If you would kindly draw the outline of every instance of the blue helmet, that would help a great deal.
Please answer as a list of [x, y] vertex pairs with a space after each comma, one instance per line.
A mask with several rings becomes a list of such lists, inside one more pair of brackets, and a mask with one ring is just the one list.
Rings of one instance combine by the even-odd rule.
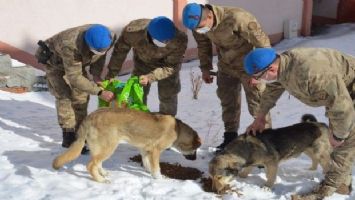
[[168, 18], [163, 16], [159, 16], [151, 20], [149, 24], [148, 25], [148, 29], [147, 29], [149, 34], [152, 38], [157, 40], [161, 42], [173, 39], [175, 36], [175, 32], [176, 30], [173, 22]]
[[98, 24], [95, 24], [88, 28], [84, 35], [84, 39], [87, 45], [91, 48], [93, 48], [97, 50], [104, 49], [108, 48], [111, 44], [112, 41], [111, 34], [110, 30], [106, 27], [102, 25]]
[[194, 30], [199, 24], [201, 20], [202, 15], [202, 11], [203, 9], [201, 5], [196, 3], [189, 3], [184, 7], [182, 17], [184, 26], [191, 30]]
[[246, 72], [248, 75], [252, 75], [261, 71], [262, 71], [268, 67], [275, 60], [277, 56], [276, 51], [272, 48], [257, 48], [247, 54], [244, 59], [244, 68]]

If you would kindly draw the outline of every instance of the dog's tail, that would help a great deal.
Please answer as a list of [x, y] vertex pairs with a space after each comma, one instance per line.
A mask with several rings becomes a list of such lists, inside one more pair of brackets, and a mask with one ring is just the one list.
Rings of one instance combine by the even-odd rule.
[[315, 116], [311, 114], [304, 114], [301, 119], [301, 122], [317, 122], [317, 120]]
[[65, 164], [79, 157], [83, 148], [85, 144], [85, 141], [87, 137], [88, 132], [86, 126], [86, 120], [84, 120], [81, 125], [77, 133], [77, 137], [76, 141], [72, 143], [68, 150], [63, 153], [55, 158], [52, 164], [52, 167], [57, 170], [63, 166]]

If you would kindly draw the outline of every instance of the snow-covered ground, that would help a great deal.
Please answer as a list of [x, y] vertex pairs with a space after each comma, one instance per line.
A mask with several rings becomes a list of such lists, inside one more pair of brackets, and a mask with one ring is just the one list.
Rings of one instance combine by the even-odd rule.
[[[83, 156], [58, 171], [52, 170], [51, 163], [54, 157], [64, 150], [60, 147], [61, 139], [61, 131], [58, 127], [53, 97], [48, 92], [41, 92], [21, 94], [14, 94], [0, 91], [0, 200], [15, 199], [56, 199], [60, 200], [73, 199], [102, 199], [107, 200], [174, 199], [178, 200], [187, 199], [195, 200], [216, 199], [221, 198], [213, 193], [204, 192], [197, 181], [182, 181], [165, 178], [160, 180], [153, 179], [139, 164], [129, 161], [129, 158], [138, 153], [136, 149], [128, 145], [120, 145], [114, 155], [104, 163], [104, 167], [110, 172], [110, 184], [97, 183], [91, 180], [85, 166], [90, 156]], [[181, 75], [182, 88], [179, 98], [178, 117], [197, 130], [203, 141], [203, 145], [198, 152], [198, 159], [194, 161], [185, 160], [180, 154], [174, 151], [165, 151], [160, 160], [164, 162], [179, 163], [183, 166], [194, 167], [204, 172], [204, 176], [207, 177], [208, 162], [213, 156], [212, 147], [217, 145], [222, 141], [223, 125], [221, 118], [221, 109], [215, 92], [216, 88], [215, 82], [211, 85], [203, 85], [197, 101], [192, 99], [190, 72], [199, 73], [198, 60], [183, 64]], [[238, 179], [232, 184], [241, 191], [242, 196], [226, 195], [222, 199], [241, 199], [245, 200], [258, 199], [289, 199], [291, 194], [309, 190], [323, 178], [322, 172], [320, 168], [316, 171], [307, 170], [311, 163], [309, 158], [303, 155], [301, 157], [289, 160], [280, 165], [276, 182], [272, 191], [260, 189], [265, 179], [265, 174], [263, 170], [255, 169], [247, 179]], [[275, 46], [280, 52], [289, 48], [302, 46], [307, 47], [325, 47], [334, 48], [355, 56], [355, 24], [345, 24], [329, 27], [319, 36], [286, 40]], [[274, 127], [286, 126], [298, 122], [304, 113], [311, 113], [317, 116], [319, 121], [327, 122], [324, 112], [324, 108], [313, 108], [304, 105], [285, 92], [272, 111], [273, 123]], [[243, 99], [240, 129], [241, 133], [252, 122], [252, 118], [248, 115], [245, 99]], [[152, 111], [158, 111], [158, 100], [155, 83], [151, 90], [148, 105]], [[354, 191], [350, 197], [336, 194], [329, 198], [330, 200], [355, 199]], [[97, 98], [92, 96], [89, 108], [90, 112], [97, 108]], [[126, 80], [127, 76], [120, 78]]]

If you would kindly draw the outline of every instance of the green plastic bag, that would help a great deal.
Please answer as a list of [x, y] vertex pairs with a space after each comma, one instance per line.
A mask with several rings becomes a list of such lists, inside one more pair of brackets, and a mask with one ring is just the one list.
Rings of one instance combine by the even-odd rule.
[[[113, 80], [111, 81], [107, 80], [103, 81], [102, 86], [104, 89], [113, 92], [115, 95], [115, 105], [113, 105], [120, 108], [122, 107], [126, 107], [130, 109], [138, 110], [146, 112], [150, 112], [147, 106], [143, 103], [143, 94], [144, 96], [143, 88], [139, 83], [139, 79], [137, 76], [133, 76], [129, 79], [128, 79], [126, 83], [122, 82], [119, 80]], [[111, 106], [111, 102], [107, 102], [99, 98], [99, 107], [109, 107]]]

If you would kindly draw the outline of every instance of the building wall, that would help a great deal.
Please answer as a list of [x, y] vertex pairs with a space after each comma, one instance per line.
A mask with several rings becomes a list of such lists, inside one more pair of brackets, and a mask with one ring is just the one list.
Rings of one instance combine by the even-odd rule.
[[337, 13], [337, 22], [340, 23], [346, 23], [350, 22], [354, 23], [355, 21], [355, 0], [340, 0]]
[[301, 0], [246, 0], [200, 0], [198, 1], [188, 1], [190, 2], [207, 3], [216, 5], [240, 7], [250, 12], [255, 15], [258, 20], [261, 24], [265, 32], [273, 38], [273, 42], [277, 42], [281, 39], [283, 31], [283, 24], [285, 20], [296, 20], [301, 28], [302, 21], [303, 1]]
[[313, 0], [313, 16], [312, 22], [313, 26], [315, 26], [327, 24], [332, 24], [336, 23], [337, 13], [338, 6], [339, 2], [339, 0]]
[[2, 19], [2, 27], [7, 27], [6, 29], [2, 28], [0, 32], [0, 40], [31, 53], [34, 53], [36, 45], [35, 44], [37, 40], [47, 38], [65, 29], [72, 27], [90, 23], [101, 23], [108, 26], [117, 33], [131, 20], [139, 18], [151, 18], [159, 15], [163, 15], [172, 19], [173, 7], [172, 0], [155, 0], [151, 1], [133, 0], [43, 0], [0, 0], [0, 19]]
[[240, 0], [209, 0], [210, 4], [220, 5], [233, 6], [240, 7], [254, 14], [263, 27], [264, 31], [270, 35], [277, 34], [283, 32], [283, 24], [285, 20], [297, 20], [300, 28], [302, 20], [302, 13], [303, 1], [301, 0]]
[[329, 18], [336, 19], [337, 13], [337, 9], [339, 1], [340, 0], [313, 0], [313, 15], [315, 16], [319, 16]]
[[[149, 1], [137, 0], [63, 0], [59, 1], [55, 0], [0, 0], [0, 17], [2, 20], [2, 28], [0, 32], [0, 53], [9, 53], [12, 57], [21, 61], [35, 66], [38, 65], [33, 57], [36, 47], [36, 42], [40, 39], [45, 39], [65, 29], [76, 26], [89, 23], [101, 23], [108, 26], [114, 31], [119, 34], [124, 25], [133, 19], [142, 18], [151, 18], [163, 15], [175, 20], [178, 25], [181, 25], [179, 15], [184, 4], [194, 2], [203, 4], [207, 3], [219, 5], [232, 6], [238, 6], [244, 8], [254, 14], [259, 20], [267, 34], [269, 34], [273, 42], [277, 42], [282, 38], [283, 24], [285, 20], [293, 19], [298, 21], [300, 28], [302, 23], [302, 12], [303, 0], [200, 0], [153, 0]], [[189, 38], [188, 48], [191, 50], [186, 53], [192, 58], [196, 57], [196, 44], [191, 35], [191, 31], [187, 31]]]
[[[268, 34], [272, 43], [276, 43], [280, 41], [283, 37], [283, 25], [286, 20], [296, 20], [300, 31], [302, 24], [303, 10], [304, 0], [239, 0], [206, 0], [190, 1], [190, 0], [186, 3], [194, 2], [202, 4], [206, 3], [215, 5], [226, 6], [240, 7], [250, 12], [255, 15], [259, 22], [262, 26], [264, 31]], [[197, 54], [196, 45], [195, 41], [192, 36], [191, 31], [188, 31], [189, 39], [189, 49], [186, 54], [187, 59], [195, 58]]]

